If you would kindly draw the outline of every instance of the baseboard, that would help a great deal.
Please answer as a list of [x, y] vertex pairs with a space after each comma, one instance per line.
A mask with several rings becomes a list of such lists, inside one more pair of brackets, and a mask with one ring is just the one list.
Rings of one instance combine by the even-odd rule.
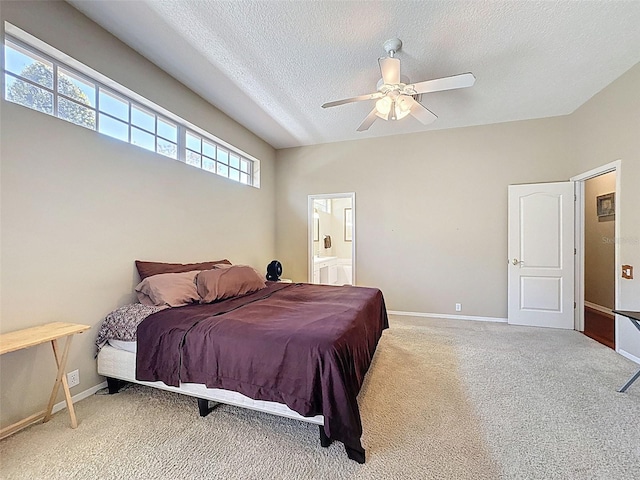
[[620, 349], [618, 349], [617, 352], [623, 356], [634, 362], [638, 364], [640, 364], [640, 357], [638, 357], [624, 350]]
[[428, 313], [414, 312], [398, 311], [389, 310], [388, 313], [392, 315], [407, 316], [423, 317], [432, 318], [453, 319], [458, 320], [468, 320], [488, 322], [492, 322], [507, 323], [507, 318], [493, 317], [474, 316], [460, 315], [444, 314]]
[[584, 301], [585, 308], [586, 307], [588, 307], [596, 311], [607, 314], [612, 316], [614, 315], [611, 309], [608, 308], [603, 306], [586, 301]]
[[[107, 387], [107, 382], [105, 381], [97, 385], [79, 393], [71, 397], [74, 404], [94, 394], [98, 391], [102, 389]], [[67, 407], [66, 400], [58, 403], [53, 406], [52, 413], [55, 413]]]

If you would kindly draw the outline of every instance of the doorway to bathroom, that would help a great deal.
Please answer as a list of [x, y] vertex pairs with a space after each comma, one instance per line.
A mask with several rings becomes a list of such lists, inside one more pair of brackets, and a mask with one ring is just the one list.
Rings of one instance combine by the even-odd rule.
[[345, 193], [308, 195], [308, 283], [334, 285], [356, 285], [355, 260], [356, 256], [355, 201], [355, 193]]

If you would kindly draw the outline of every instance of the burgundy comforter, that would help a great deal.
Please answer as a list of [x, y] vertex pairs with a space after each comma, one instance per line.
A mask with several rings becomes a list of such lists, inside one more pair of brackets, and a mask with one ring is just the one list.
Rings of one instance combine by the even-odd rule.
[[167, 309], [151, 315], [139, 325], [137, 333], [138, 348], [136, 379], [143, 381], [160, 381], [173, 386], [189, 382], [236, 391], [254, 399], [283, 403], [303, 416], [324, 415], [324, 432], [329, 438], [341, 441], [348, 447], [364, 454], [360, 440], [362, 427], [356, 398], [373, 357], [379, 339], [388, 322], [383, 296], [378, 289], [358, 287], [339, 287], [304, 284], [285, 284], [268, 282], [266, 288], [247, 295], [209, 304]]

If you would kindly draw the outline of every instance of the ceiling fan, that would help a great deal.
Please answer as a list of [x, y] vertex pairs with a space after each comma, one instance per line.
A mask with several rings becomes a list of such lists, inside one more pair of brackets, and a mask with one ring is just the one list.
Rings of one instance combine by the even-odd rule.
[[416, 100], [419, 94], [469, 87], [475, 83], [475, 76], [471, 73], [467, 73], [415, 83], [409, 83], [407, 78], [400, 76], [400, 59], [394, 56], [402, 48], [402, 41], [396, 38], [385, 42], [384, 48], [388, 55], [378, 60], [382, 76], [377, 85], [377, 92], [326, 103], [321, 106], [325, 108], [366, 100], [377, 100], [375, 106], [360, 125], [356, 131], [363, 131], [368, 130], [377, 118], [381, 118], [385, 120], [399, 120], [411, 114], [423, 124], [427, 125], [438, 119], [436, 115]]

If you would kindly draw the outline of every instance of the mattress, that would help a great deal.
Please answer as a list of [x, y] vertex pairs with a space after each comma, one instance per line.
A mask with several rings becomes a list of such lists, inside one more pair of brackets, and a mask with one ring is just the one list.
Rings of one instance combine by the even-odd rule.
[[[283, 404], [277, 402], [254, 400], [237, 392], [215, 388], [208, 388], [204, 385], [193, 383], [181, 383], [179, 387], [169, 386], [162, 382], [149, 382], [136, 380], [136, 353], [115, 347], [108, 343], [100, 351], [97, 358], [99, 375], [123, 380], [169, 391], [249, 409], [263, 412], [319, 425], [324, 425], [324, 418], [321, 414], [313, 417], [304, 417]], [[128, 345], [130, 351], [134, 346]], [[129, 344], [136, 342], [121, 342]]]

